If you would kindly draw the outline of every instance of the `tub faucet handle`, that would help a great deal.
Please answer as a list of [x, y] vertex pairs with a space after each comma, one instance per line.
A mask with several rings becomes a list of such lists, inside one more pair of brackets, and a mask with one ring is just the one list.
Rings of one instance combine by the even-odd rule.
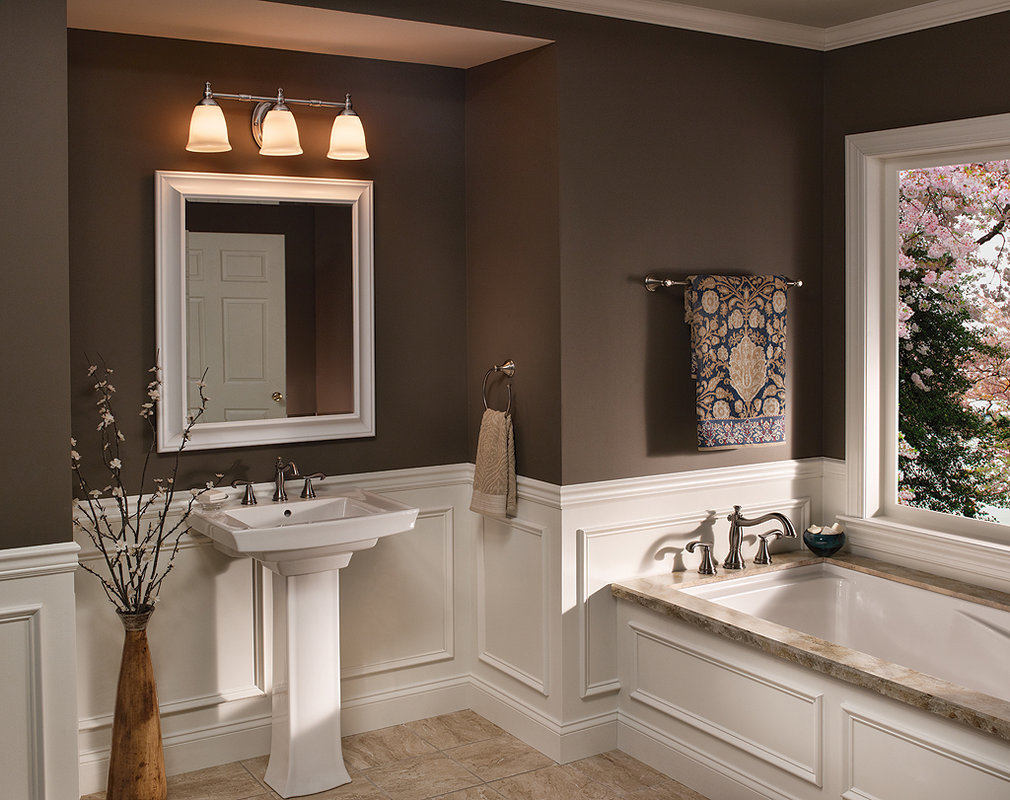
[[713, 544], [700, 541], [699, 539], [688, 543], [685, 549], [689, 552], [693, 553], [696, 548], [702, 548], [702, 561], [699, 567], [698, 572], [703, 575], [714, 575], [718, 572], [711, 552]]
[[774, 530], [769, 532], [758, 534], [759, 541], [757, 554], [754, 560], [754, 565], [771, 565], [772, 561], [768, 546], [769, 540], [787, 536], [783, 530]]

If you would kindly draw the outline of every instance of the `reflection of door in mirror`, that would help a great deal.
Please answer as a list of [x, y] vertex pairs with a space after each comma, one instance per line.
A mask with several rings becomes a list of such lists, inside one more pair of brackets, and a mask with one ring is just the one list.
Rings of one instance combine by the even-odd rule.
[[197, 383], [202, 377], [205, 384], [205, 394], [213, 400], [203, 418], [205, 422], [236, 421], [284, 417], [285, 380], [284, 267], [285, 241], [281, 234], [189, 232], [187, 236], [187, 362], [188, 402], [191, 414], [200, 404]]
[[[352, 207], [329, 203], [295, 202], [234, 202], [186, 200], [186, 224], [188, 247], [203, 236], [236, 237], [223, 243], [236, 263], [230, 270], [239, 280], [223, 282], [215, 313], [224, 321], [219, 329], [209, 323], [209, 303], [193, 277], [187, 277], [187, 374], [192, 382], [205, 367], [208, 371], [206, 393], [212, 401], [202, 421], [212, 422], [349, 413], [354, 411], [354, 317], [350, 312], [354, 287], [352, 264]], [[264, 243], [269, 240], [283, 251], [266, 258]], [[191, 385], [188, 401], [192, 407], [196, 398]], [[265, 267], [265, 258], [275, 266]], [[207, 319], [193, 319], [203, 313]]]

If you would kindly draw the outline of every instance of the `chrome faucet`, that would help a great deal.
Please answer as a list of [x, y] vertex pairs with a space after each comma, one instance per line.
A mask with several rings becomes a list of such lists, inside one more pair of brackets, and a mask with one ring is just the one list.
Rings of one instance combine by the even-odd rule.
[[725, 569], [744, 569], [744, 562], [741, 554], [742, 534], [742, 529], [769, 521], [776, 520], [782, 524], [783, 530], [782, 535], [789, 538], [796, 538], [796, 533], [791, 522], [784, 514], [777, 512], [772, 512], [753, 519], [747, 519], [742, 515], [740, 506], [736, 505], [733, 512], [726, 518], [730, 523], [729, 541], [730, 551], [722, 565]]
[[284, 484], [285, 474], [288, 470], [291, 470], [292, 477], [301, 477], [296, 464], [292, 461], [285, 462], [283, 458], [278, 457], [275, 464], [275, 490], [272, 499], [275, 501], [285, 501], [288, 499]]

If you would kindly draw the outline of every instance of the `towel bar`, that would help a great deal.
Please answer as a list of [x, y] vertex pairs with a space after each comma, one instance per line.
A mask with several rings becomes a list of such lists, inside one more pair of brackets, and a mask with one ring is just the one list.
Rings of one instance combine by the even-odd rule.
[[[647, 291], [654, 292], [660, 288], [669, 288], [675, 286], [689, 286], [690, 282], [686, 280], [664, 279], [660, 278], [654, 274], [648, 274], [644, 279], [644, 285]], [[801, 287], [803, 284], [802, 280], [788, 280], [786, 282], [788, 287]]]
[[[502, 364], [494, 366], [488, 369], [484, 376], [482, 384], [482, 398], [485, 409], [489, 409], [486, 396], [486, 386], [488, 378], [495, 372], [500, 372], [510, 378], [514, 375], [516, 366], [514, 361], [510, 359]], [[512, 396], [511, 383], [506, 384], [508, 393], [508, 403], [504, 413], [509, 413], [511, 406]]]

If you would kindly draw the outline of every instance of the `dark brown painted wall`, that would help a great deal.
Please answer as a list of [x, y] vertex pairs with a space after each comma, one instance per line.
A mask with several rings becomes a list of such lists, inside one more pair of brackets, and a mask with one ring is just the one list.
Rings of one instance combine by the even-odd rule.
[[[468, 70], [466, 82], [468, 377], [470, 452], [476, 452], [476, 435], [484, 408], [481, 393], [482, 379], [490, 367], [512, 358], [518, 366], [511, 383], [518, 473], [557, 482], [561, 473], [561, 439], [560, 278], [556, 50], [551, 46]], [[508, 381], [498, 375], [488, 379], [489, 406], [505, 409], [509, 398], [503, 387]]]
[[823, 271], [825, 314], [824, 337], [824, 386], [834, 389], [824, 395], [824, 455], [844, 459], [844, 299], [845, 194], [844, 179], [844, 137], [850, 134], [1010, 112], [1010, 96], [1002, 87], [1010, 30], [1010, 13], [1003, 13], [826, 53], [825, 65], [824, 204], [824, 242]]
[[[563, 484], [820, 455], [820, 351], [821, 53], [650, 26], [578, 16], [558, 44], [561, 149], [563, 436]], [[640, 283], [648, 271], [680, 276], [698, 272], [782, 273], [805, 282], [789, 296], [787, 445], [698, 454], [694, 420], [694, 387], [689, 377], [689, 344], [681, 289], [649, 295]]]
[[0, 71], [5, 87], [7, 113], [0, 129], [0, 151], [3, 164], [0, 198], [0, 252], [2, 256], [2, 288], [0, 292], [0, 331], [5, 379], [0, 427], [0, 548], [46, 544], [71, 540], [69, 446], [67, 206], [66, 17], [65, 0], [5, 0], [0, 5]]
[[[519, 324], [538, 314], [539, 332], [559, 322], [561, 410], [530, 404], [530, 397], [549, 399], [556, 377], [529, 374], [520, 363], [515, 382], [527, 419], [516, 419], [517, 445], [534, 438], [541, 454], [525, 453], [524, 475], [564, 484], [820, 455], [821, 449], [821, 331], [820, 310], [822, 106], [823, 53], [490, 0], [298, 0], [303, 4], [535, 36], [552, 40], [557, 76], [559, 308], [549, 310], [543, 296], [516, 300]], [[682, 293], [648, 295], [640, 280], [650, 270], [679, 276], [699, 271], [783, 273], [806, 282], [790, 299], [788, 445], [699, 455], [694, 438], [693, 388], [688, 375], [688, 336], [682, 317]], [[510, 350], [499, 332], [493, 352], [469, 351], [471, 430], [483, 368]], [[504, 313], [500, 302], [470, 297], [470, 333], [484, 342], [490, 335], [473, 328]], [[515, 204], [499, 217], [499, 230], [482, 232], [484, 240], [509, 240]], [[511, 118], [516, 103], [503, 93], [500, 125], [503, 138], [522, 125]], [[539, 433], [558, 419], [561, 424], [560, 450], [546, 446]], [[536, 149], [553, 131], [546, 128], [529, 134]], [[468, 170], [483, 169], [471, 161], [473, 136], [469, 135]], [[541, 417], [535, 434], [529, 430], [533, 413]], [[526, 347], [520, 333], [512, 347]], [[477, 267], [470, 265], [471, 289]]]
[[[153, 173], [157, 169], [363, 178], [375, 180], [375, 293], [377, 436], [369, 439], [184, 454], [182, 475], [187, 485], [216, 470], [256, 480], [270, 479], [272, 459], [281, 452], [307, 470], [332, 474], [468, 461], [465, 380], [464, 92], [462, 71], [444, 68], [91, 32], [69, 31], [70, 86], [71, 322], [75, 430], [93, 432], [93, 404], [83, 395], [85, 355], [99, 353], [117, 370], [122, 419], [128, 420], [128, 465], [137, 463], [144, 437], [135, 409], [142, 400], [147, 368], [154, 359], [154, 232]], [[208, 78], [219, 91], [272, 95], [280, 85], [292, 96], [338, 98], [350, 90], [366, 126], [372, 159], [362, 162], [334, 162], [324, 157], [331, 117], [318, 109], [295, 109], [306, 155], [291, 160], [259, 157], [249, 132], [249, 104], [224, 103], [233, 150], [224, 154], [195, 154], [184, 151], [190, 112]]]

